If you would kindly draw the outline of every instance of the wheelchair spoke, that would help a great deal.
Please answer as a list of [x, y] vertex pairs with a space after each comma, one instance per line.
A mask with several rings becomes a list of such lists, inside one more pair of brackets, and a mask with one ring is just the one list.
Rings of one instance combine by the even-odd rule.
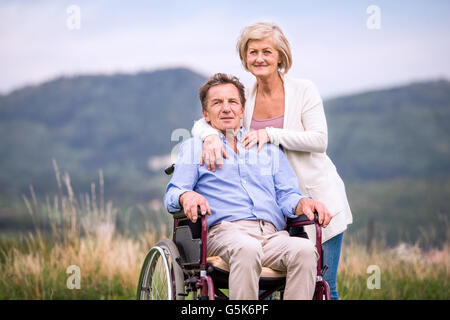
[[140, 292], [141, 299], [160, 300], [172, 300], [174, 291], [170, 280], [172, 276], [171, 273], [171, 267], [167, 258], [168, 254], [167, 251], [160, 247], [154, 247], [149, 254], [148, 261], [143, 275], [141, 287], [141, 294]]
[[164, 261], [160, 253], [151, 271], [151, 275], [152, 274], [150, 287], [151, 293], [151, 300], [165, 300], [170, 299], [168, 286], [167, 279], [167, 274]]
[[184, 299], [184, 284], [183, 273], [180, 266], [176, 264], [175, 259], [179, 257], [179, 253], [175, 245], [169, 239], [162, 239], [153, 247], [151, 249], [144, 262], [139, 282], [138, 299], [163, 300]]

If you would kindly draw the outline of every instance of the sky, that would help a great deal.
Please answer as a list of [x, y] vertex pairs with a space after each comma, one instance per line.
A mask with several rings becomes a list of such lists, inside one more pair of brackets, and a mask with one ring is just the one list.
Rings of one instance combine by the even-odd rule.
[[274, 22], [282, 28], [291, 45], [293, 60], [290, 77], [312, 79], [324, 98], [406, 84], [412, 82], [445, 78], [450, 80], [450, 0], [400, 0], [282, 1], [229, 1], [151, 1], [88, 0], [20, 1], [1, 0], [0, 5], [0, 94], [6, 94], [23, 86], [38, 84], [58, 77], [91, 74], [131, 73], [174, 67], [186, 67], [208, 76], [220, 71], [236, 75], [249, 87], [254, 81], [253, 76], [242, 68], [236, 49], [236, 42], [240, 32], [245, 26], [260, 21]]

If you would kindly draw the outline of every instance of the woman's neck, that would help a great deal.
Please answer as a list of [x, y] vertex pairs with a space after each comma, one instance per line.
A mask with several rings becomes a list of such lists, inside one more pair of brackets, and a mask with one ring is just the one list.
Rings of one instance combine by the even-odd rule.
[[278, 72], [267, 77], [261, 78], [263, 77], [257, 78], [257, 87], [258, 93], [263, 95], [264, 96], [271, 96], [275, 93], [280, 92], [278, 91], [283, 90], [283, 82]]

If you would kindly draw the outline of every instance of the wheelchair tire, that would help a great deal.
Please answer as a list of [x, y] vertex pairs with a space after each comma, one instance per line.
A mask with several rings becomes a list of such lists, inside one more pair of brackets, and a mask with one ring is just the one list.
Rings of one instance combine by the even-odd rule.
[[182, 270], [176, 259], [180, 257], [178, 249], [172, 241], [168, 239], [162, 239], [149, 251], [142, 267], [138, 287], [137, 298], [140, 300], [184, 300], [184, 275]]

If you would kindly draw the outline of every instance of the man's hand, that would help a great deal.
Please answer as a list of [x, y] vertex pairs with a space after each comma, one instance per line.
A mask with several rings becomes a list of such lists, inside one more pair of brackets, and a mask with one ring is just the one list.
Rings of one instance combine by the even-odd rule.
[[200, 206], [200, 210], [202, 215], [208, 214], [211, 215], [211, 210], [208, 201], [200, 194], [196, 192], [192, 191], [187, 191], [181, 195], [179, 200], [180, 204], [184, 209], [186, 215], [194, 224], [197, 220], [198, 216], [198, 206]]
[[314, 211], [317, 211], [318, 215], [318, 222], [322, 227], [326, 227], [329, 223], [332, 217], [328, 210], [324, 204], [318, 201], [307, 198], [302, 198], [299, 202], [296, 208], [295, 213], [297, 215], [305, 214], [310, 220], [314, 220]]
[[228, 158], [226, 151], [221, 139], [218, 135], [213, 134], [205, 138], [203, 145], [202, 153], [201, 154], [200, 165], [205, 164], [208, 170], [215, 172], [216, 168], [216, 162], [219, 169], [222, 169], [223, 158]]

